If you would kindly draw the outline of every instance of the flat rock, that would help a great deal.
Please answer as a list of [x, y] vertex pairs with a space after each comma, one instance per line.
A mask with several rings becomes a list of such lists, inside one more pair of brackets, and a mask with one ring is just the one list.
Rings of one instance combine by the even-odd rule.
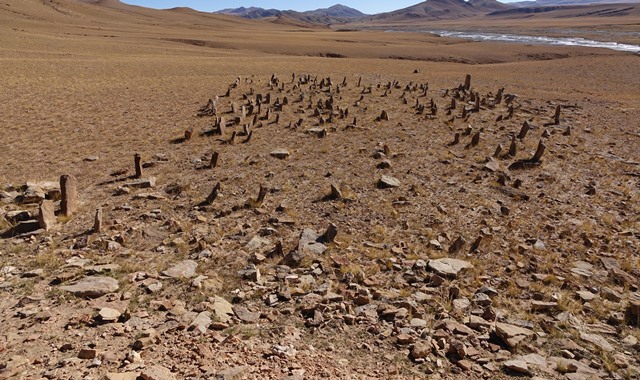
[[534, 312], [539, 312], [554, 311], [558, 309], [558, 305], [557, 302], [532, 301], [531, 304], [531, 311]]
[[522, 360], [526, 362], [528, 364], [537, 366], [543, 368], [547, 367], [548, 365], [546, 358], [541, 355], [533, 353], [518, 358], [518, 360]]
[[73, 267], [84, 268], [84, 267], [92, 264], [92, 261], [89, 259], [73, 256], [65, 261], [65, 267]]
[[484, 169], [491, 172], [495, 172], [501, 170], [501, 167], [498, 161], [494, 159], [489, 159], [489, 161], [485, 164]]
[[4, 217], [7, 221], [13, 225], [23, 221], [31, 220], [34, 218], [33, 217], [29, 211], [23, 210], [13, 210], [15, 211], [10, 211], [6, 213], [5, 213]]
[[253, 251], [260, 249], [260, 248], [265, 246], [269, 246], [272, 244], [270, 240], [261, 237], [256, 235], [256, 236], [252, 237], [249, 242], [245, 246], [248, 250]]
[[497, 322], [495, 325], [496, 333], [497, 336], [510, 347], [514, 348], [518, 346], [521, 341], [535, 334], [534, 332], [528, 329], [517, 326], [504, 323]]
[[593, 300], [596, 296], [595, 294], [589, 291], [577, 291], [576, 293], [579, 298], [584, 302], [588, 302]]
[[120, 288], [117, 280], [111, 277], [96, 276], [94, 277], [84, 277], [75, 284], [59, 287], [63, 290], [70, 292], [79, 297], [97, 298], [107, 294], [115, 292]]
[[394, 177], [383, 175], [379, 180], [377, 186], [378, 188], [382, 189], [399, 187], [400, 185], [400, 181]]
[[593, 265], [587, 262], [583, 261], [577, 261], [572, 264], [575, 266], [571, 269], [571, 273], [575, 276], [577, 277], [581, 277], [586, 279], [590, 278], [593, 274]]
[[213, 380], [239, 380], [250, 371], [250, 366], [240, 366], [238, 367], [234, 367], [225, 369], [217, 372], [213, 378]]
[[102, 264], [104, 265], [99, 265], [89, 266], [84, 268], [86, 273], [93, 275], [93, 274], [110, 273], [116, 272], [116, 271], [120, 269], [120, 265], [116, 264]]
[[415, 344], [414, 345], [411, 350], [411, 356], [414, 360], [428, 358], [432, 351], [432, 347], [430, 345], [420, 342], [419, 342]]
[[161, 273], [162, 275], [173, 278], [191, 278], [196, 276], [196, 270], [198, 265], [196, 261], [190, 260], [184, 260], [174, 265]]
[[125, 372], [121, 373], [109, 373], [105, 374], [102, 378], [102, 380], [135, 380], [139, 377], [139, 372]]
[[270, 153], [270, 155], [276, 158], [283, 159], [285, 159], [289, 157], [290, 156], [290, 152], [286, 149], [276, 149]]
[[10, 378], [10, 376], [18, 373], [21, 368], [29, 365], [30, 361], [27, 357], [19, 355], [15, 355], [10, 357], [10, 359], [6, 363], [2, 373], [0, 371], [0, 378], [6, 378], [2, 375], [8, 374]]
[[327, 247], [323, 244], [318, 241], [323, 235], [316, 233], [316, 231], [307, 228], [303, 230], [302, 234], [301, 234], [298, 246], [298, 251], [302, 254], [321, 255], [326, 251]]
[[427, 321], [423, 319], [417, 318], [412, 318], [410, 321], [410, 326], [413, 328], [423, 328], [427, 327]]
[[466, 318], [464, 323], [469, 327], [475, 330], [487, 330], [491, 327], [491, 323], [483, 318], [478, 316], [471, 315], [467, 318]]
[[120, 311], [117, 310], [112, 308], [106, 307], [104, 307], [99, 311], [98, 316], [102, 322], [113, 322], [117, 321], [120, 317], [121, 315]]
[[473, 268], [472, 264], [466, 261], [452, 258], [440, 258], [442, 259], [429, 260], [428, 266], [437, 274], [443, 277], [456, 277], [459, 272], [465, 269]]
[[31, 203], [38, 203], [45, 199], [46, 195], [44, 190], [38, 186], [28, 186], [24, 192], [15, 198], [18, 203], [30, 204]]
[[620, 266], [617, 260], [613, 258], [605, 257], [601, 257], [600, 260], [604, 267], [607, 271], [620, 268]]
[[246, 307], [240, 306], [233, 306], [232, 310], [238, 318], [239, 319], [244, 322], [249, 323], [256, 323], [260, 319], [261, 313], [259, 312], [253, 312], [249, 311]]
[[210, 307], [213, 312], [215, 317], [221, 322], [225, 323], [229, 322], [234, 313], [233, 309], [233, 305], [227, 301], [223, 298], [215, 295], [213, 304]]
[[86, 360], [95, 359], [97, 355], [97, 351], [94, 349], [90, 349], [84, 348], [79, 351], [77, 357], [80, 359]]
[[518, 373], [527, 375], [531, 375], [531, 373], [528, 367], [526, 362], [521, 360], [510, 360], [505, 362], [504, 363], [504, 367], [510, 370]]
[[205, 334], [212, 322], [211, 313], [207, 311], [199, 313], [191, 323], [188, 330], [198, 330], [200, 333]]
[[580, 332], [580, 338], [585, 341], [592, 344], [605, 351], [610, 352], [614, 351], [614, 347], [603, 337], [597, 334], [592, 334], [584, 332]]
[[168, 369], [162, 366], [155, 365], [157, 366], [153, 366], [146, 368], [140, 372], [140, 377], [144, 380], [177, 380], [177, 377]]
[[138, 188], [152, 188], [156, 186], [156, 178], [154, 177], [151, 177], [147, 178], [143, 178], [128, 182], [123, 185], [123, 187]]
[[135, 380], [139, 377], [139, 372], [125, 372], [121, 373], [109, 373], [105, 374], [102, 378], [102, 380]]
[[603, 298], [608, 300], [612, 302], [620, 302], [622, 299], [622, 295], [615, 290], [608, 287], [605, 287], [601, 289], [601, 294]]

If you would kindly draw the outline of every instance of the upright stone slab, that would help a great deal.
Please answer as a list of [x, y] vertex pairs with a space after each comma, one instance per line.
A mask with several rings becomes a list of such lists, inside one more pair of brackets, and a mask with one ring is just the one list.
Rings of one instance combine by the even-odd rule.
[[100, 233], [102, 229], [102, 208], [100, 207], [96, 209], [96, 211], [94, 221], [93, 232], [98, 233]]
[[63, 215], [67, 217], [71, 217], [75, 213], [77, 209], [77, 190], [76, 179], [71, 175], [63, 175], [60, 177], [61, 197], [61, 210]]
[[558, 104], [555, 110], [554, 119], [554, 124], [559, 126], [560, 122], [561, 106], [559, 105]]
[[540, 140], [536, 151], [534, 155], [531, 160], [533, 162], [539, 162], [543, 155], [545, 151], [546, 147], [542, 140]]
[[142, 173], [141, 156], [140, 154], [136, 153], [134, 156], [135, 174], [135, 178], [140, 178], [142, 177]]
[[40, 228], [45, 230], [49, 230], [56, 224], [57, 220], [55, 216], [54, 210], [55, 210], [53, 201], [49, 200], [43, 200], [39, 207], [39, 212], [38, 221]]
[[209, 168], [213, 168], [217, 167], [218, 160], [219, 156], [219, 154], [218, 152], [214, 152], [211, 157], [211, 159], [210, 163]]

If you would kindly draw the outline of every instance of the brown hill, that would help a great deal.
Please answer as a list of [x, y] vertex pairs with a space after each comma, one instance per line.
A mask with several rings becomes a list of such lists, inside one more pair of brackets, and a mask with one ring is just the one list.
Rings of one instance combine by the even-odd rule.
[[596, 17], [611, 17], [640, 15], [640, 4], [600, 4], [596, 5], [578, 5], [556, 6], [541, 6], [514, 8], [496, 11], [489, 14], [486, 16], [501, 18], [499, 17], [529, 18], [533, 17], [540, 18], [573, 18]]
[[509, 9], [512, 7], [494, 0], [473, 0], [469, 1], [459, 0], [429, 0], [406, 8], [391, 12], [379, 14], [373, 17], [373, 21], [394, 21], [454, 19], [470, 17], [484, 14], [496, 11]]

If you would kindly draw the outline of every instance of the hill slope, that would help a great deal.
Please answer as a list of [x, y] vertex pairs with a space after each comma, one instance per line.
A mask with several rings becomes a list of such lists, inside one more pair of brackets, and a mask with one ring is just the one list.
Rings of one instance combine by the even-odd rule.
[[496, 11], [510, 9], [510, 5], [504, 4], [494, 0], [472, 0], [468, 1], [460, 0], [428, 0], [412, 6], [395, 11], [379, 14], [373, 17], [373, 20], [396, 21], [405, 21], [418, 19], [425, 20], [455, 19], [476, 16]]
[[640, 0], [537, 0], [535, 1], [522, 1], [510, 3], [510, 5], [518, 7], [533, 7], [548, 6], [571, 5], [589, 5], [612, 4], [625, 4], [640, 3]]

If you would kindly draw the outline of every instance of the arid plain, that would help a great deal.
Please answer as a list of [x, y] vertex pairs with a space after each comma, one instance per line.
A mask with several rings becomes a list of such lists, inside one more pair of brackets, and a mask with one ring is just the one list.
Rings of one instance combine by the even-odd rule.
[[[256, 21], [179, 9], [161, 11], [129, 6], [116, 1], [4, 0], [0, 4], [0, 270], [0, 378], [47, 379], [149, 379], [456, 378], [631, 379], [639, 377], [640, 249], [640, 56], [602, 49], [474, 42], [425, 34], [328, 29], [279, 20]], [[517, 20], [477, 18], [487, 28], [531, 31], [567, 26], [587, 37], [595, 30], [638, 32], [636, 12], [630, 16]], [[61, 209], [59, 179], [64, 174], [75, 178], [78, 209], [67, 217]], [[42, 199], [52, 200], [56, 214], [43, 231], [18, 231], [38, 216]], [[134, 154], [141, 156], [142, 174], [135, 179]], [[428, 26], [452, 27], [466, 22], [442, 21]], [[100, 229], [95, 226], [96, 209], [102, 210]], [[619, 42], [638, 43], [627, 34]]]

